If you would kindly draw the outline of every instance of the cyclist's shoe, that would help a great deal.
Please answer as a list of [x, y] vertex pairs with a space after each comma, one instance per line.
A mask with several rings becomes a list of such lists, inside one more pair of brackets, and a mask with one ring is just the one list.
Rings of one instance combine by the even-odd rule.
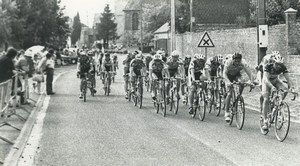
[[224, 115], [225, 118], [225, 120], [228, 124], [230, 122], [231, 118], [230, 117], [230, 113], [229, 112], [225, 112], [225, 117]]
[[265, 119], [262, 127], [263, 130], [268, 130], [268, 121], [266, 120]]
[[93, 89], [94, 93], [96, 93], [98, 91], [95, 89]]
[[168, 95], [166, 98], [166, 104], [168, 105], [170, 102], [170, 97]]
[[154, 92], [151, 92], [151, 97], [154, 102], [156, 100], [156, 96], [155, 96]]
[[125, 99], [128, 99], [128, 94], [126, 92], [125, 97]]
[[186, 102], [187, 102], [185, 98], [184, 98], [182, 102], [184, 103], [182, 104], [186, 104]]
[[83, 98], [83, 94], [81, 93], [79, 97], [81, 100]]
[[194, 114], [194, 111], [192, 107], [190, 107], [189, 110], [189, 114]]

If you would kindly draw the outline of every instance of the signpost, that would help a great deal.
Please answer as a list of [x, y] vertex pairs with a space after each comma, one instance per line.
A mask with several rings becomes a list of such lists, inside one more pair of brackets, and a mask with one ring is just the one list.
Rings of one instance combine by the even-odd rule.
[[213, 42], [209, 36], [207, 32], [205, 32], [200, 41], [198, 45], [198, 47], [205, 47], [205, 57], [207, 60], [207, 47], [215, 47]]

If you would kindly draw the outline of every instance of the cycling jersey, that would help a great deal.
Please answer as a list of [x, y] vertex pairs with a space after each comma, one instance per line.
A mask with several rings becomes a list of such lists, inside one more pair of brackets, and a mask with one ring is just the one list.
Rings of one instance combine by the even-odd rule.
[[205, 65], [205, 69], [208, 69], [210, 71], [210, 75], [212, 76], [216, 76], [217, 74], [217, 72], [219, 68], [221, 65], [222, 64], [217, 61], [217, 56], [213, 57], [212, 57], [207, 60]]
[[275, 68], [273, 64], [267, 64], [264, 69], [264, 71], [269, 73], [270, 75], [270, 79], [273, 79], [278, 77], [278, 75], [288, 73], [286, 66], [283, 64], [277, 64], [277, 65]]
[[91, 64], [90, 59], [89, 57], [85, 55], [81, 55], [78, 60], [80, 67], [79, 65], [80, 69], [80, 72], [84, 73], [89, 71], [91, 66], [90, 66]]
[[106, 60], [108, 59], [103, 59], [102, 65], [103, 67], [103, 71], [113, 71], [113, 67], [112, 69], [113, 66], [113, 63], [111, 59]]
[[176, 60], [178, 61], [173, 61], [175, 60], [171, 57], [170, 56], [167, 60], [166, 65], [167, 65], [167, 69], [172, 70], [179, 69], [177, 68], [181, 65], [183, 65], [183, 63], [181, 59]]
[[185, 64], [183, 64], [185, 72], [185, 76], [188, 76], [188, 71], [191, 60], [191, 58], [185, 58], [184, 62], [183, 63]]
[[236, 64], [232, 63], [235, 61], [232, 59], [233, 58], [229, 59], [225, 62], [224, 69], [225, 72], [227, 69], [227, 73], [224, 73], [231, 76], [241, 75], [240, 74], [240, 72], [244, 69], [249, 67], [247, 63], [243, 58], [241, 62], [242, 63]]
[[189, 68], [190, 72], [193, 68], [194, 69], [194, 73], [201, 73], [202, 75], [202, 72], [205, 66], [205, 60], [203, 59], [193, 59], [190, 63]]
[[165, 63], [161, 60], [152, 60], [149, 65], [149, 70], [152, 70], [154, 72], [162, 72], [165, 67], [164, 64]]
[[144, 60], [137, 59], [133, 59], [130, 64], [130, 67], [132, 67], [135, 74], [137, 75], [141, 75], [141, 69], [145, 67], [145, 65], [143, 61]]
[[148, 70], [149, 70], [149, 65], [152, 60], [152, 57], [151, 56], [147, 56], [145, 59], [145, 63]]

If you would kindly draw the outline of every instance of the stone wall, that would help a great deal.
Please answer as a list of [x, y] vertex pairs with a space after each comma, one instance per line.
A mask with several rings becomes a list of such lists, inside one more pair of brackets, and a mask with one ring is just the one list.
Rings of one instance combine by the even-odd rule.
[[[242, 29], [228, 29], [223, 30], [207, 31], [209, 35], [215, 46], [211, 48], [207, 48], [207, 56], [208, 58], [214, 55], [221, 54], [231, 54], [235, 52], [240, 52], [244, 55], [245, 59], [249, 62], [250, 66], [254, 68], [257, 64], [257, 29], [255, 28], [244, 28]], [[176, 35], [176, 49], [180, 51], [182, 55], [191, 54], [191, 55], [197, 53], [205, 54], [205, 48], [201, 48], [197, 47], [199, 42], [201, 39], [204, 32], [200, 32], [198, 33], [187, 33], [180, 35]], [[269, 27], [269, 45], [267, 53], [276, 50], [280, 52], [285, 56], [287, 51], [286, 47], [285, 32], [285, 24], [281, 25], [273, 26]]]

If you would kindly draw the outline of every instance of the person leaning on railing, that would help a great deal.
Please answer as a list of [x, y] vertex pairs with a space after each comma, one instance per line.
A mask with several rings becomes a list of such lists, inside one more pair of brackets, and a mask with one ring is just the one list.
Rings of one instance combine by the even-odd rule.
[[0, 59], [0, 83], [10, 79], [14, 76], [13, 75], [17, 73], [17, 71], [15, 69], [13, 60], [16, 56], [18, 54], [17, 50], [12, 47], [8, 48], [8, 49], [6, 54], [1, 56]]

